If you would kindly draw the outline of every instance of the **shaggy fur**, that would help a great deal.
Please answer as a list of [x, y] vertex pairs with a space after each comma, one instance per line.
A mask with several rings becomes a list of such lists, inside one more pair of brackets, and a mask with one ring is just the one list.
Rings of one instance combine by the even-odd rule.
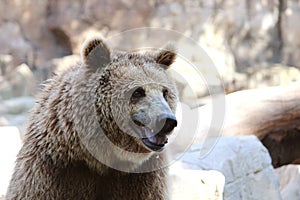
[[[81, 63], [54, 77], [46, 83], [31, 116], [24, 143], [17, 157], [15, 169], [9, 186], [6, 198], [11, 199], [33, 200], [42, 199], [64, 200], [69, 199], [75, 200], [112, 199], [164, 199], [168, 198], [167, 185], [167, 169], [163, 168], [145, 173], [132, 173], [147, 166], [160, 165], [165, 159], [164, 153], [157, 155], [143, 144], [139, 138], [124, 132], [128, 127], [121, 129], [115, 120], [124, 115], [119, 116], [124, 108], [130, 114], [138, 109], [154, 102], [149, 102], [153, 96], [161, 102], [163, 98], [162, 88], [167, 88], [168, 92], [165, 98], [168, 106], [174, 112], [177, 99], [177, 92], [173, 81], [166, 75], [165, 70], [171, 65], [175, 58], [174, 50], [170, 45], [165, 49], [149, 53], [130, 53], [111, 51], [102, 38], [91, 38], [83, 46]], [[146, 98], [140, 103], [130, 103], [119, 100], [126, 94], [130, 88], [134, 88], [145, 85]], [[117, 160], [119, 164], [128, 164], [128, 172], [124, 172], [108, 167], [114, 165]], [[147, 111], [153, 116], [159, 109]], [[114, 144], [118, 148], [112, 148], [110, 144]], [[125, 124], [120, 119], [121, 127]], [[151, 105], [154, 109], [156, 105]]]

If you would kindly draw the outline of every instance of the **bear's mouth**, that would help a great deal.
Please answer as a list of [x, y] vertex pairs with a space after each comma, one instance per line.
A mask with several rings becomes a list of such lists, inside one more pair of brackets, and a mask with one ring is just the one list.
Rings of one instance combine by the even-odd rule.
[[154, 131], [147, 127], [144, 127], [144, 129], [146, 137], [144, 138], [142, 138], [142, 142], [149, 148], [154, 151], [159, 151], [163, 150], [164, 147], [167, 142], [168, 144], [168, 139], [166, 135], [166, 133], [158, 132], [160, 133], [155, 134], [152, 132]]

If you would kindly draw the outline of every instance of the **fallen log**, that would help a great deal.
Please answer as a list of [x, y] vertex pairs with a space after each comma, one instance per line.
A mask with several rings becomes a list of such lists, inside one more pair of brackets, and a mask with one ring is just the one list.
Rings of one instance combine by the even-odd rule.
[[273, 167], [279, 167], [288, 164], [300, 164], [300, 81], [287, 86], [281, 86], [241, 91], [226, 95], [226, 116], [222, 131], [222, 135], [226, 136], [239, 135], [248, 135], [253, 134], [257, 136], [268, 150], [271, 156]]

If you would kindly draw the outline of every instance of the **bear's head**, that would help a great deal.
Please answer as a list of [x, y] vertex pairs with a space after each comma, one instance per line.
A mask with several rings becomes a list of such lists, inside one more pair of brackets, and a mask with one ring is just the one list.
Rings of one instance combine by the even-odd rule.
[[162, 150], [168, 141], [168, 137], [177, 125], [175, 114], [176, 107], [176, 103], [178, 99], [176, 87], [174, 81], [167, 75], [166, 71], [176, 58], [175, 48], [170, 43], [161, 49], [143, 52], [138, 51], [128, 52], [112, 51], [102, 37], [95, 37], [87, 40], [83, 46], [81, 54], [86, 76], [88, 80], [89, 84], [93, 85], [92, 95], [95, 99], [92, 99], [97, 115], [97, 120], [103, 132], [112, 144], [116, 146], [124, 152], [151, 154]]

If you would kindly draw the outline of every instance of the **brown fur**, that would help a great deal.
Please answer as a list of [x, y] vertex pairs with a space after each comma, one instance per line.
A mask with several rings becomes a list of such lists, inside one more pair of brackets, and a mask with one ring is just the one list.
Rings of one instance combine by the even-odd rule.
[[[63, 73], [55, 76], [47, 82], [43, 91], [38, 99], [38, 103], [32, 113], [23, 146], [18, 155], [14, 172], [7, 193], [7, 199], [53, 199], [57, 200], [74, 199], [166, 199], [168, 195], [167, 188], [167, 169], [163, 168], [158, 170], [145, 173], [138, 173], [122, 172], [106, 166], [98, 160], [104, 160], [108, 163], [117, 160], [121, 163], [128, 163], [131, 171], [147, 166], [158, 165], [165, 160], [164, 153], [158, 159], [154, 153], [143, 145], [140, 140], [123, 132], [114, 121], [116, 116], [111, 115], [115, 108], [113, 104], [120, 102], [115, 100], [129, 88], [156, 82], [169, 89], [167, 102], [174, 113], [177, 95], [173, 81], [168, 78], [164, 70], [174, 61], [175, 57], [173, 49], [161, 50], [154, 53], [120, 53], [111, 51], [101, 38], [93, 38], [85, 43], [82, 53], [82, 62]], [[99, 126], [111, 142], [121, 148], [117, 151], [111, 148], [99, 130]], [[162, 89], [158, 85], [156, 89], [149, 87], [146, 92], [158, 91]], [[83, 141], [92, 147], [94, 154], [87, 148]], [[133, 157], [130, 152], [143, 153]], [[127, 109], [135, 109], [136, 104]], [[168, 65], [163, 67], [158, 66], [161, 64]], [[118, 109], [116, 113], [123, 113]]]

